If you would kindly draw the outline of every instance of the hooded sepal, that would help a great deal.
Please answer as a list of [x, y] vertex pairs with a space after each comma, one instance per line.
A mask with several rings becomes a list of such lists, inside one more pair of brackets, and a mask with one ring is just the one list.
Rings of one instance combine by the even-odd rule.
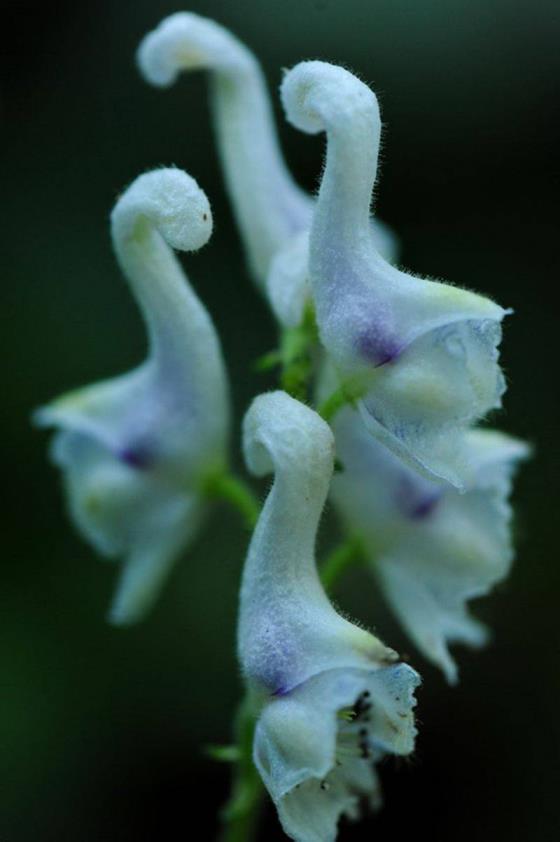
[[252, 272], [259, 287], [264, 285], [270, 262], [275, 253], [300, 231], [311, 224], [312, 201], [294, 182], [283, 160], [265, 80], [261, 68], [252, 52], [228, 30], [210, 19], [189, 12], [179, 12], [165, 19], [141, 41], [138, 51], [138, 64], [143, 77], [151, 84], [161, 87], [172, 85], [181, 72], [205, 70], [211, 73], [212, 81], [210, 100], [223, 171]]
[[226, 375], [217, 336], [206, 310], [191, 289], [171, 249], [197, 250], [208, 240], [213, 226], [208, 199], [193, 179], [177, 169], [162, 169], [140, 176], [117, 202], [111, 219], [115, 252], [144, 316], [148, 330], [150, 348], [147, 360], [131, 373], [71, 392], [39, 410], [34, 417], [39, 425], [57, 428], [52, 450], [53, 461], [63, 470], [71, 514], [80, 532], [102, 555], [124, 558], [124, 574], [109, 618], [123, 625], [140, 619], [151, 606], [173, 563], [195, 536], [205, 513], [204, 485], [208, 476], [225, 468], [229, 419], [229, 404]]
[[259, 396], [250, 407], [244, 422], [244, 450], [249, 469], [260, 476], [273, 470], [275, 478], [252, 539], [243, 576], [239, 621], [238, 650], [244, 677], [258, 717], [254, 746], [254, 761], [274, 801], [286, 833], [298, 842], [324, 842], [335, 838], [340, 815], [357, 816], [360, 795], [375, 805], [380, 801], [374, 763], [386, 753], [407, 754], [412, 750], [415, 732], [413, 723], [414, 691], [420, 679], [410, 667], [396, 663], [398, 656], [373, 635], [340, 616], [328, 600], [318, 577], [314, 555], [315, 536], [333, 470], [333, 437], [329, 427], [315, 412], [282, 392]]
[[342, 381], [359, 381], [362, 389], [361, 409], [369, 430], [408, 463], [430, 476], [461, 487], [469, 482], [455, 456], [456, 433], [499, 406], [505, 383], [497, 362], [501, 333], [500, 324], [507, 311], [488, 299], [450, 285], [415, 277], [391, 265], [383, 258], [370, 235], [370, 205], [377, 169], [381, 124], [377, 99], [371, 90], [345, 69], [318, 61], [301, 63], [286, 74], [282, 87], [282, 97], [288, 120], [305, 133], [327, 133], [327, 157], [309, 240], [309, 274], [320, 337]]
[[[285, 163], [280, 146], [265, 79], [255, 55], [228, 30], [212, 20], [192, 13], [180, 12], [166, 18], [142, 40], [138, 50], [138, 64], [143, 77], [152, 85], [166, 87], [174, 83], [181, 72], [205, 70], [212, 74], [210, 99], [223, 172], [252, 273], [259, 287], [269, 289], [276, 284], [269, 277], [275, 257], [286, 248], [287, 254], [281, 274], [287, 269], [291, 291], [301, 305], [295, 315], [293, 305], [287, 321], [283, 320], [284, 311], [275, 307], [276, 298], [272, 297], [273, 310], [285, 327], [299, 325], [310, 292], [306, 255], [303, 273], [291, 267], [293, 249], [299, 252], [299, 237], [308, 235], [315, 203], [294, 181]], [[396, 237], [385, 224], [374, 221], [371, 233], [378, 249], [391, 261], [395, 260], [398, 247]]]

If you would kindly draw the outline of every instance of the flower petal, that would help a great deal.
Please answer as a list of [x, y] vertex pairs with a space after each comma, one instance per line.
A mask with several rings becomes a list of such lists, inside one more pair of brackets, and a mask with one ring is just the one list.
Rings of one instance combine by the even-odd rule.
[[[283, 159], [265, 80], [261, 69], [254, 54], [229, 31], [210, 19], [189, 12], [180, 12], [166, 18], [142, 40], [138, 50], [138, 62], [141, 73], [150, 84], [163, 87], [173, 84], [181, 72], [203, 69], [212, 73], [212, 83], [210, 99], [223, 171], [252, 272], [259, 286], [263, 288], [271, 283], [280, 298], [284, 298], [283, 292], [276, 287], [276, 281], [266, 280], [274, 259], [285, 247], [289, 253], [298, 249], [299, 235], [308, 236], [315, 202], [294, 181]], [[378, 249], [391, 261], [396, 258], [397, 242], [389, 227], [375, 220], [372, 224], [372, 235]], [[307, 299], [307, 272], [294, 274], [287, 268], [288, 298]], [[283, 277], [287, 269], [278, 267], [273, 271]], [[300, 323], [292, 309], [288, 318]]]
[[359, 812], [359, 799], [366, 796], [375, 806], [380, 800], [377, 777], [370, 761], [359, 756], [352, 757], [342, 754], [337, 762], [338, 712], [351, 707], [364, 690], [370, 693], [372, 704], [371, 738], [384, 753], [408, 754], [413, 749], [415, 732], [413, 721], [414, 691], [420, 681], [417, 675], [409, 666], [400, 664], [376, 670], [334, 669], [315, 675], [285, 697], [271, 700], [264, 707], [255, 732], [254, 761], [275, 803], [285, 832], [299, 842], [327, 842], [335, 839], [338, 820], [344, 814], [355, 818]]
[[64, 472], [70, 508], [80, 532], [104, 555], [125, 557], [125, 571], [111, 618], [119, 624], [139, 619], [152, 602], [172, 564], [199, 528], [204, 509], [203, 484], [208, 476], [225, 467], [229, 416], [227, 380], [217, 336], [208, 314], [188, 284], [170, 247], [195, 250], [206, 242], [213, 226], [207, 197], [190, 177], [175, 168], [148, 173], [137, 179], [118, 201], [112, 216], [113, 240], [118, 259], [146, 320], [150, 349], [148, 359], [132, 372], [73, 392], [38, 410], [34, 417], [38, 424], [58, 428], [52, 451], [53, 459]]
[[244, 422], [244, 450], [247, 463], [253, 473], [262, 475], [274, 470], [275, 479], [252, 537], [244, 570], [240, 598], [238, 650], [244, 674], [249, 685], [269, 694], [284, 694], [317, 672], [338, 666], [378, 666], [395, 660], [396, 654], [373, 635], [348, 621], [335, 610], [324, 591], [317, 572], [314, 551], [317, 530], [333, 469], [333, 438], [330, 428], [314, 411], [281, 391], [258, 396], [246, 414]]
[[264, 284], [272, 256], [293, 236], [310, 224], [313, 202], [294, 182], [283, 160], [264, 77], [255, 56], [229, 31], [210, 19], [192, 13], [182, 12], [169, 16], [142, 40], [138, 52], [138, 63], [143, 76], [149, 83], [160, 86], [173, 84], [180, 72], [204, 69], [212, 73], [211, 103], [224, 175], [254, 276], [260, 286]]
[[327, 133], [327, 155], [309, 241], [309, 273], [320, 337], [343, 383], [358, 384], [362, 391], [361, 410], [370, 431], [401, 458], [430, 476], [463, 488], [467, 481], [456, 458], [457, 433], [499, 405], [505, 386], [497, 361], [497, 347], [501, 338], [500, 323], [507, 311], [486, 298], [456, 287], [415, 277], [391, 265], [383, 258], [370, 235], [370, 205], [377, 169], [381, 124], [378, 103], [372, 91], [347, 70], [324, 62], [312, 61], [300, 63], [285, 75], [281, 93], [288, 120], [305, 133]]
[[487, 593], [493, 585], [507, 575], [513, 554], [510, 531], [511, 508], [508, 502], [512, 476], [517, 462], [529, 454], [526, 444], [495, 431], [474, 430], [464, 434], [460, 444], [472, 481], [463, 494], [449, 487], [429, 481], [408, 468], [367, 434], [354, 413], [346, 409], [336, 419], [335, 426], [338, 457], [345, 468], [333, 481], [332, 498], [348, 524], [362, 535], [371, 560], [372, 569], [379, 578], [389, 601], [410, 635], [424, 655], [442, 668], [450, 681], [456, 680], [456, 668], [447, 648], [449, 642], [461, 642], [475, 646], [483, 645], [487, 636], [482, 627], [467, 615], [466, 601]]

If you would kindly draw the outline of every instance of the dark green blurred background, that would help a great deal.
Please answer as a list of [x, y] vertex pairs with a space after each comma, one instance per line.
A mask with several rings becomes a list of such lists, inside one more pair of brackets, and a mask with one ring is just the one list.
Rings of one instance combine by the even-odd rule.
[[[152, 617], [133, 631], [114, 630], [103, 622], [116, 573], [77, 538], [65, 518], [57, 473], [46, 463], [46, 437], [29, 427], [31, 408], [67, 389], [128, 369], [144, 354], [143, 326], [112, 258], [107, 218], [117, 192], [142, 171], [160, 163], [183, 165], [208, 192], [214, 207], [215, 233], [209, 247], [186, 261], [187, 271], [217, 320], [235, 388], [237, 423], [251, 396], [272, 383], [251, 371], [252, 360], [275, 344], [274, 324], [249, 282], [221, 180], [209, 123], [204, 76], [185, 78], [168, 93], [147, 88], [132, 61], [139, 38], [179, 5], [155, 0], [35, 3], [3, 2], [2, 178], [4, 309], [3, 485], [0, 758], [0, 839], [4, 842], [66, 840], [116, 842], [213, 837], [218, 806], [227, 790], [227, 770], [203, 758], [201, 745], [228, 740], [230, 718], [239, 692], [234, 647], [236, 588], [246, 542], [235, 517], [223, 509], [175, 574]], [[259, 54], [274, 89], [282, 67], [313, 57], [342, 62], [371, 82], [381, 99], [386, 130], [378, 209], [402, 236], [405, 266], [482, 291], [517, 310], [506, 326], [502, 358], [511, 384], [499, 425], [537, 443], [537, 458], [522, 471], [516, 492], [519, 554], [512, 577], [476, 609], [495, 631], [495, 642], [479, 655], [458, 651], [462, 684], [450, 690], [439, 674], [410, 652], [425, 681], [418, 710], [421, 728], [416, 757], [400, 768], [385, 765], [386, 807], [380, 816], [340, 835], [342, 839], [410, 839], [415, 832], [433, 841], [543, 842], [558, 839], [558, 648], [557, 487], [554, 483], [556, 352], [560, 332], [558, 309], [550, 304], [559, 284], [558, 228], [560, 17], [558, 0], [409, 0], [285, 0], [278, 2], [195, 0], [187, 7], [227, 24]], [[356, 573], [340, 593], [340, 604], [403, 651], [412, 651], [368, 582]], [[324, 140], [300, 135], [280, 122], [289, 161], [304, 186], [315, 188]], [[278, 838], [271, 810], [262, 839]], [[323, 526], [321, 546], [326, 551], [336, 528]]]

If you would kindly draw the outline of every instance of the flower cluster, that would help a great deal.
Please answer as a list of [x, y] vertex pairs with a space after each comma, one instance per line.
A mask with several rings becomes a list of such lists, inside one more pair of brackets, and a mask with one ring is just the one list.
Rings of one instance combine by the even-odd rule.
[[[285, 74], [280, 93], [287, 120], [301, 132], [326, 134], [326, 159], [317, 198], [306, 195], [294, 182], [282, 158], [263, 76], [255, 56], [226, 29], [198, 15], [178, 12], [143, 39], [137, 55], [141, 73], [153, 86], [170, 86], [181, 71], [209, 70], [212, 111], [222, 167], [252, 276], [276, 316], [282, 337], [298, 337], [298, 348], [309, 360], [296, 397], [282, 390], [257, 396], [245, 415], [242, 447], [250, 473], [275, 476], [252, 536], [240, 589], [238, 651], [251, 719], [253, 762], [276, 807], [285, 832], [299, 842], [334, 841], [340, 817], [357, 818], [363, 803], [381, 804], [376, 765], [386, 755], [410, 755], [415, 743], [414, 707], [419, 675], [377, 637], [339, 614], [328, 598], [315, 557], [316, 534], [325, 501], [329, 495], [355, 548], [419, 650], [454, 682], [458, 672], [448, 646], [455, 641], [480, 647], [488, 632], [468, 614], [467, 600], [485, 593], [507, 574], [512, 558], [509, 496], [514, 468], [529, 453], [525, 443], [478, 425], [500, 402], [505, 386], [498, 359], [502, 320], [509, 311], [481, 295], [441, 282], [418, 277], [396, 267], [398, 240], [371, 212], [382, 127], [375, 93], [345, 68], [318, 61], [304, 61]], [[218, 492], [240, 505], [240, 490], [229, 471], [229, 406], [227, 377], [214, 324], [183, 274], [173, 250], [196, 251], [211, 237], [212, 219], [207, 197], [190, 176], [173, 167], [141, 175], [117, 201], [112, 217], [113, 248], [147, 323], [149, 358], [133, 372], [68, 394], [36, 412], [37, 423], [57, 428], [51, 455], [63, 472], [72, 516], [79, 530], [102, 554], [123, 558], [123, 576], [109, 617], [120, 625], [140, 620], [154, 601], [172, 565], [192, 543]]]

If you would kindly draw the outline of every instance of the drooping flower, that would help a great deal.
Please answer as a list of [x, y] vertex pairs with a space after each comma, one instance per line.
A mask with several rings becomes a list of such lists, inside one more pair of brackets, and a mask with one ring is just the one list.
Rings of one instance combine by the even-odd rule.
[[463, 435], [473, 468], [473, 483], [464, 493], [426, 479], [404, 464], [369, 434], [355, 411], [345, 407], [334, 420], [337, 455], [343, 469], [333, 478], [331, 497], [349, 528], [361, 538], [370, 566], [394, 611], [417, 646], [426, 657], [441, 668], [451, 683], [457, 680], [457, 667], [447, 648], [450, 643], [458, 642], [477, 647], [485, 644], [488, 634], [486, 628], [469, 615], [467, 600], [484, 595], [508, 574], [513, 556], [509, 497], [513, 473], [519, 460], [528, 456], [528, 447], [521, 441], [490, 429], [472, 429]]
[[275, 803], [286, 834], [299, 842], [328, 842], [335, 839], [339, 816], [357, 817], [360, 797], [375, 805], [380, 801], [374, 763], [386, 754], [407, 755], [414, 745], [413, 693], [420, 680], [415, 670], [397, 661], [396, 653], [371, 634], [340, 616], [328, 600], [317, 573], [314, 555], [315, 536], [333, 470], [334, 441], [329, 427], [316, 413], [281, 391], [258, 396], [247, 413], [244, 424], [244, 452], [249, 469], [258, 476], [274, 471], [274, 481], [251, 542], [241, 588], [238, 644], [240, 663], [258, 716], [254, 742], [254, 761]]
[[[309, 295], [307, 266], [308, 236], [314, 205], [313, 200], [296, 185], [283, 160], [263, 73], [253, 53], [229, 31], [210, 19], [184, 12], [171, 15], [143, 39], [138, 50], [138, 63], [144, 78], [153, 85], [164, 87], [173, 84], [181, 71], [204, 69], [211, 72], [211, 103], [218, 145], [225, 178], [252, 272], [260, 288], [267, 287], [273, 309], [283, 323], [292, 327], [300, 322]], [[396, 241], [385, 225], [376, 220], [371, 232], [377, 246], [389, 260], [395, 257]]]
[[207, 197], [191, 177], [175, 168], [155, 170], [138, 177], [119, 199], [112, 213], [112, 236], [116, 255], [146, 322], [149, 339], [149, 358], [132, 372], [68, 393], [35, 413], [38, 424], [57, 428], [51, 457], [63, 471], [71, 513], [80, 532], [103, 556], [123, 558], [124, 570], [110, 614], [111, 622], [124, 625], [140, 619], [149, 609], [174, 562], [196, 535], [207, 508], [203, 490], [208, 477], [225, 468], [229, 422], [229, 402], [227, 380], [218, 339], [209, 315], [190, 286], [172, 249], [195, 251], [206, 243], [212, 232], [212, 216]]
[[285, 75], [281, 95], [289, 121], [306, 133], [327, 132], [327, 156], [310, 236], [309, 271], [321, 339], [342, 380], [360, 393], [359, 408], [370, 431], [395, 453], [428, 476], [440, 478], [462, 488], [469, 481], [470, 467], [465, 461], [466, 454], [460, 446], [464, 428], [499, 406], [505, 383], [496, 358], [505, 310], [486, 298], [450, 285], [415, 277], [389, 264], [380, 254], [369, 234], [371, 197], [376, 175], [381, 125], [377, 100], [373, 92], [346, 69], [322, 62], [302, 62]]

